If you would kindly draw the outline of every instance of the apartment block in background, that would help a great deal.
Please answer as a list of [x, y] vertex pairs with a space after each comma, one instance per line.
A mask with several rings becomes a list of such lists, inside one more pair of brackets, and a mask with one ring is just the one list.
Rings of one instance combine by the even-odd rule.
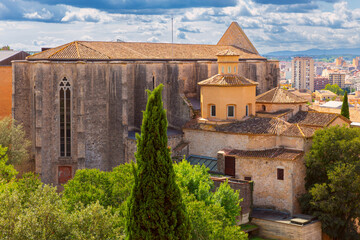
[[312, 58], [308, 57], [294, 57], [292, 61], [292, 82], [295, 88], [300, 89], [306, 89], [311, 91], [312, 93], [314, 90], [314, 61]]
[[320, 90], [324, 89], [327, 84], [329, 84], [329, 78], [327, 77], [315, 77], [314, 80], [314, 91], [319, 90]]
[[345, 80], [346, 74], [344, 73], [329, 73], [329, 84], [334, 85], [332, 84], [337, 84], [340, 88], [344, 88], [345, 86]]

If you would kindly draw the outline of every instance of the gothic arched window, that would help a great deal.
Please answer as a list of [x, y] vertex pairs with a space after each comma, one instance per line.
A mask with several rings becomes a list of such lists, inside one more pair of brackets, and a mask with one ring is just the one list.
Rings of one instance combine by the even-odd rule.
[[69, 81], [64, 77], [62, 81], [60, 83], [60, 88], [59, 92], [60, 98], [60, 156], [66, 157], [70, 157], [71, 155], [71, 86]]

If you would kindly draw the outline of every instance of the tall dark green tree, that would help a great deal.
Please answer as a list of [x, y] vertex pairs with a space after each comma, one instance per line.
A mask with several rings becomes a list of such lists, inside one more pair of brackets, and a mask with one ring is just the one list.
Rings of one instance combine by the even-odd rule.
[[180, 190], [175, 181], [175, 174], [170, 154], [170, 149], [167, 145], [167, 124], [166, 112], [163, 108], [163, 104], [161, 96], [163, 85], [159, 85], [154, 91], [148, 91], [148, 100], [145, 112], [143, 114], [143, 120], [141, 128], [141, 136], [137, 134], [137, 151], [135, 154], [138, 168], [134, 170], [135, 183], [131, 194], [128, 201], [128, 208], [126, 232], [126, 239], [189, 239], [191, 228], [185, 206], [183, 203]]
[[344, 94], [343, 102], [341, 110], [341, 115], [349, 119], [350, 119], [349, 108], [348, 102], [347, 91], [345, 91], [345, 96]]

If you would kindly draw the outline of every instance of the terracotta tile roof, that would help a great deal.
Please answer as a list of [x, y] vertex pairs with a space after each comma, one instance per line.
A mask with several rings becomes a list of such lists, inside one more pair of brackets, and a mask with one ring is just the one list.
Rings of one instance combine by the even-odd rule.
[[292, 109], [283, 109], [279, 110], [275, 112], [258, 111], [256, 112], [256, 116], [261, 117], [266, 117], [270, 118], [277, 117], [281, 117], [289, 113], [295, 111]]
[[228, 45], [235, 46], [250, 52], [253, 53], [258, 54], [258, 52], [254, 46], [248, 38], [242, 29], [237, 22], [232, 22], [228, 29], [226, 31], [217, 44], [218, 45]]
[[291, 118], [288, 122], [292, 123], [296, 123], [300, 125], [316, 126], [321, 127], [325, 127], [329, 125], [332, 121], [339, 117], [343, 119], [348, 122], [350, 122], [349, 120], [345, 118], [345, 120], [340, 114], [332, 113], [328, 113], [313, 111], [299, 111], [298, 113]]
[[218, 74], [209, 78], [198, 83], [198, 85], [205, 86], [245, 86], [258, 85], [258, 83], [256, 82], [239, 75], [235, 74]]
[[307, 126], [296, 124], [292, 124], [280, 135], [284, 136], [295, 137], [302, 137], [309, 138], [313, 136], [316, 130], [321, 129], [322, 129], [321, 127], [317, 127]]
[[304, 153], [303, 151], [287, 149], [285, 148], [275, 148], [271, 149], [263, 150], [252, 151], [246, 150], [226, 149], [221, 150], [224, 151], [226, 155], [230, 155], [247, 158], [265, 158], [269, 159], [290, 160], [294, 160], [303, 155]]
[[256, 103], [305, 103], [308, 101], [307, 100], [296, 95], [290, 92], [279, 87], [276, 87], [262, 94], [257, 96], [256, 101]]
[[287, 122], [277, 118], [266, 118], [252, 117], [242, 121], [236, 121], [231, 123], [218, 125], [202, 123], [199, 123], [196, 118], [192, 120], [185, 124], [184, 129], [188, 129], [203, 130], [223, 132], [229, 133], [252, 134], [269, 134], [273, 135], [276, 134], [280, 134], [288, 128], [291, 124], [287, 123]]
[[234, 52], [229, 49], [222, 51], [216, 54], [216, 56], [238, 56], [238, 54]]
[[53, 60], [59, 59], [76, 60], [97, 59], [102, 60], [128, 60], [132, 59], [151, 60], [172, 59], [176, 60], [180, 59], [197, 60], [217, 60], [216, 54], [222, 51], [228, 50], [240, 56], [239, 59], [266, 59], [258, 54], [252, 53], [234, 46], [224, 45], [212, 45], [190, 44], [153, 43], [131, 42], [117, 42], [75, 41], [70, 43], [41, 52], [28, 57], [27, 60], [42, 60], [46, 59]]

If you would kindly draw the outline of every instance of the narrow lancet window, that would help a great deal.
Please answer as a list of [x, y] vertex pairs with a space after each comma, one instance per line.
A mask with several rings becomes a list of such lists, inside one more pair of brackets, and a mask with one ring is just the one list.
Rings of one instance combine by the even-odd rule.
[[60, 98], [60, 156], [65, 157], [70, 157], [71, 155], [71, 86], [67, 79], [65, 78], [64, 77], [60, 84], [60, 90], [59, 94]]

